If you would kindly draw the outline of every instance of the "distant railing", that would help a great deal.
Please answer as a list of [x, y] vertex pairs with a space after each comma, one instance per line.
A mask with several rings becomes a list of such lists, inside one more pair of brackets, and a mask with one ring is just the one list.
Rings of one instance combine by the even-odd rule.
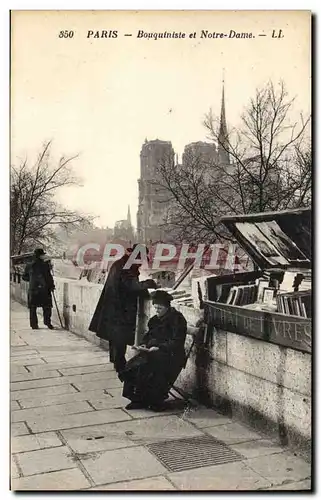
[[21, 283], [21, 276], [22, 276], [20, 272], [18, 271], [11, 271], [10, 274], [10, 282], [19, 283], [17, 284]]

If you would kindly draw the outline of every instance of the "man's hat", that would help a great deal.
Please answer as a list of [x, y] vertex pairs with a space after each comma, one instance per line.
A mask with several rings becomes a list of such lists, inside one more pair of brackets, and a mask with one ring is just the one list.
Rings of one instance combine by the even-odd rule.
[[143, 244], [136, 243], [134, 244], [133, 245], [133, 246], [126, 249], [126, 252], [131, 253], [132, 253], [137, 246], [140, 246], [145, 247], [147, 256], [149, 254], [149, 250], [147, 246]]
[[163, 290], [156, 290], [156, 291], [152, 293], [152, 303], [166, 306], [170, 306], [170, 304], [173, 299], [172, 295], [171, 295], [167, 292]]
[[36, 257], [40, 257], [41, 255], [45, 255], [45, 251], [41, 248], [36, 248], [34, 251], [35, 258]]
[[[146, 253], [147, 263], [150, 260], [148, 254], [149, 256], [149, 250], [147, 246], [143, 244], [135, 243], [137, 244], [133, 244], [133, 246], [126, 249], [126, 255], [130, 255], [135, 249], [138, 246], [144, 247], [146, 251]], [[142, 258], [141, 252], [140, 250], [136, 257], [137, 259]]]

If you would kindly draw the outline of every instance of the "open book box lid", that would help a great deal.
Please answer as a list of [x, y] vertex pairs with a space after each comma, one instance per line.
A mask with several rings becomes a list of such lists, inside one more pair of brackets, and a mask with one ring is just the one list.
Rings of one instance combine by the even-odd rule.
[[311, 268], [311, 208], [273, 212], [258, 213], [254, 214], [232, 216], [228, 216], [221, 218], [221, 222], [229, 229], [237, 241], [259, 267], [261, 269], [286, 268]]

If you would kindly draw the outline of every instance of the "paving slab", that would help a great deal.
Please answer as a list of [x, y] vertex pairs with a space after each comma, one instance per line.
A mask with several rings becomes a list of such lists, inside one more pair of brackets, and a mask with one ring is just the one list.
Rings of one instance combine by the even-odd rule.
[[56, 370], [43, 370], [41, 373], [35, 374], [28, 372], [25, 368], [25, 372], [21, 373], [22, 372], [16, 373], [12, 372], [10, 378], [10, 382], [20, 382], [37, 380], [41, 379], [56, 378], [60, 377], [62, 375]]
[[60, 385], [68, 384], [69, 382], [62, 376], [51, 378], [45, 378], [15, 382], [11, 382], [10, 386], [10, 390], [13, 392], [28, 389], [36, 389], [42, 387], [50, 387]]
[[277, 453], [281, 453], [285, 451], [281, 446], [271, 440], [265, 439], [261, 439], [259, 440], [249, 441], [237, 444], [229, 444], [230, 448], [239, 453], [247, 458], [253, 458], [261, 456], [270, 455]]
[[57, 373], [56, 377], [61, 375], [60, 374], [60, 370], [59, 372], [58, 369], [54, 369], [46, 364], [42, 365], [28, 366], [28, 368], [27, 373], [34, 377], [34, 379], [39, 378], [48, 378], [47, 374], [53, 372]]
[[19, 402], [23, 408], [28, 408], [46, 406], [50, 406], [55, 404], [59, 405], [60, 404], [71, 402], [89, 400], [92, 398], [94, 399], [111, 400], [111, 396], [107, 395], [103, 390], [97, 390], [95, 391], [81, 392], [77, 392], [70, 394], [64, 394], [53, 396], [47, 396], [28, 398], [20, 398]]
[[64, 375], [63, 378], [71, 383], [75, 384], [80, 383], [84, 383], [88, 382], [106, 380], [110, 381], [117, 380], [120, 385], [120, 382], [117, 373], [114, 371], [105, 371], [99, 370], [101, 371], [90, 373], [88, 373], [76, 375]]
[[14, 478], [18, 478], [19, 476], [19, 472], [16, 464], [14, 460], [13, 456], [11, 456], [11, 464], [10, 471], [12, 480]]
[[209, 434], [218, 439], [229, 445], [232, 444], [244, 442], [249, 441], [262, 439], [263, 436], [259, 434], [245, 426], [241, 424], [236, 422], [232, 422], [232, 423], [214, 426], [215, 427], [206, 427], [205, 431]]
[[[125, 407], [129, 402], [129, 400], [120, 396], [118, 397], [106, 396], [104, 393], [102, 398], [93, 398], [89, 397], [87, 400], [96, 410], [100, 410], [114, 408], [125, 408]], [[129, 414], [134, 418], [134, 416], [129, 411], [125, 410], [124, 411]], [[85, 393], [88, 394], [90, 393]]]
[[121, 398], [124, 400], [126, 406], [130, 401], [126, 398], [122, 398], [122, 392], [122, 387], [118, 388], [108, 388], [107, 391], [110, 396], [118, 398]]
[[11, 411], [11, 422], [18, 422], [25, 421], [29, 419], [45, 418], [46, 419], [50, 418], [55, 415], [66, 415], [79, 413], [83, 413], [95, 410], [89, 405], [87, 401], [76, 401], [76, 402], [40, 407], [28, 409], [22, 409]]
[[[61, 362], [45, 363], [42, 359], [43, 363], [41, 366], [44, 369], [51, 370], [55, 370], [55, 369], [59, 370], [62, 368], [68, 368], [84, 366], [97, 365], [103, 364], [106, 360], [106, 356], [91, 360], [79, 360], [76, 358], [69, 362]], [[29, 363], [25, 363], [25, 366], [30, 367], [30, 368], [32, 372], [32, 365], [34, 365], [37, 363], [32, 363], [27, 362]]]
[[86, 391], [98, 389], [106, 389], [113, 388], [111, 389], [118, 388], [121, 392], [123, 384], [119, 381], [119, 379], [114, 378], [110, 379], [104, 378], [106, 379], [97, 380], [86, 382], [75, 382], [74, 385], [79, 391]]
[[12, 453], [18, 453], [49, 448], [53, 447], [62, 446], [62, 443], [55, 432], [46, 432], [46, 433], [42, 433], [30, 435], [13, 436], [11, 442], [11, 449]]
[[30, 432], [25, 423], [23, 422], [18, 422], [20, 423], [15, 423], [11, 424], [11, 436], [18, 436], [28, 434], [30, 434]]
[[13, 350], [11, 349], [10, 355], [13, 360], [17, 358], [23, 357], [27, 357], [31, 355], [34, 355], [39, 356], [39, 352], [38, 351], [34, 349], [29, 349], [27, 348], [23, 350], [21, 349], [17, 350]]
[[282, 484], [285, 480], [293, 482], [308, 479], [311, 475], [311, 464], [309, 464], [302, 459], [288, 452], [282, 452], [284, 453], [279, 453], [272, 456], [265, 456], [249, 459], [247, 462], [249, 466], [259, 474], [267, 478], [271, 483], [271, 485], [275, 485]]
[[253, 470], [243, 462], [234, 462], [215, 466], [199, 468], [181, 472], [168, 474], [168, 477], [175, 485], [179, 490], [192, 490], [203, 491], [207, 490], [216, 491], [232, 491], [237, 490], [246, 491], [269, 487], [271, 484], [268, 480]]
[[264, 489], [266, 490], [276, 491], [279, 490], [291, 491], [298, 490], [311, 490], [311, 480], [309, 479], [307, 480], [300, 481], [294, 482], [287, 482], [284, 484], [279, 485], [275, 485], [269, 488]]
[[161, 411], [156, 413], [149, 409], [125, 410], [127, 409], [123, 410], [130, 415], [133, 419], [138, 419], [156, 417], [154, 416], [178, 415], [183, 418], [184, 413], [184, 409], [180, 408], [177, 408], [168, 406], [164, 411]]
[[84, 348], [82, 353], [71, 351], [73, 352], [66, 352], [62, 353], [58, 356], [40, 356], [46, 363], [51, 364], [58, 363], [56, 364], [63, 363], [67, 363], [73, 365], [76, 358], [78, 363], [81, 363], [82, 361], [89, 362], [96, 362], [97, 360], [101, 361], [101, 359], [104, 354], [103, 352], [97, 353], [90, 353], [86, 352], [84, 355]]
[[60, 431], [63, 437], [69, 446], [76, 452], [82, 454], [101, 451], [125, 448], [138, 445], [139, 444], [130, 439], [130, 436], [126, 434], [126, 427], [124, 427], [122, 433], [117, 427], [110, 430], [110, 424], [103, 425], [92, 425], [85, 427]]
[[185, 412], [184, 417], [187, 421], [191, 422], [199, 428], [204, 428], [219, 425], [232, 423], [232, 420], [222, 415], [211, 409], [205, 408], [198, 409], [198, 408], [194, 409], [192, 408]]
[[58, 371], [64, 375], [76, 375], [89, 373], [100, 372], [114, 371], [114, 367], [112, 363], [107, 363], [105, 364], [93, 365], [77, 367], [67, 368], [63, 368]]
[[171, 482], [167, 480], [165, 476], [156, 476], [158, 477], [153, 477], [139, 480], [135, 480], [122, 482], [98, 486], [99, 487], [90, 488], [90, 490], [95, 490], [99, 491], [106, 490], [129, 490], [133, 491], [150, 490], [156, 490], [160, 491], [169, 490], [174, 490], [176, 489]]
[[23, 366], [43, 365], [45, 364], [45, 361], [38, 356], [30, 356], [28, 357], [20, 357], [17, 359], [12, 359], [11, 362], [12, 365]]
[[92, 354], [90, 353], [94, 353], [101, 352], [101, 348], [99, 346], [95, 346], [85, 340], [84, 342], [78, 343], [75, 345], [74, 341], [76, 338], [72, 335], [73, 342], [65, 344], [60, 343], [59, 345], [50, 345], [50, 343], [46, 346], [41, 346], [36, 349], [42, 354], [56, 356], [66, 352], [77, 352], [84, 356], [84, 350], [82, 349], [83, 345], [86, 345], [86, 352]]
[[[87, 341], [86, 339], [77, 337], [73, 333], [69, 332], [70, 337], [64, 337], [65, 341], [67, 339], [66, 343], [59, 342], [59, 345], [49, 345], [45, 347], [39, 347], [38, 350], [46, 356], [51, 357], [55, 357], [67, 355], [70, 356], [74, 352], [82, 357], [89, 356], [87, 357], [99, 355], [106, 354], [106, 351], [102, 350], [99, 346], [95, 346]], [[61, 338], [61, 334], [59, 334], [59, 341]], [[84, 347], [86, 348], [84, 351]]]
[[143, 445], [160, 441], [164, 441], [183, 438], [193, 437], [203, 435], [203, 433], [187, 422], [173, 414], [168, 416], [154, 416], [153, 418], [133, 419], [121, 422], [113, 422], [99, 426], [99, 432], [101, 436], [109, 437], [111, 441], [121, 442], [129, 438], [131, 443]]
[[11, 376], [14, 375], [28, 375], [29, 373], [29, 372], [26, 368], [26, 367], [18, 365], [12, 365], [10, 362], [10, 372]]
[[106, 484], [119, 481], [127, 481], [133, 479], [145, 478], [146, 476], [163, 475], [168, 471], [158, 462], [156, 458], [143, 447], [140, 446], [132, 448], [113, 450], [100, 453], [80, 460], [94, 481], [96, 485], [102, 484]]
[[[23, 352], [27, 351], [31, 350], [30, 346], [20, 346], [16, 347], [12, 346], [10, 347], [10, 351], [12, 354], [19, 353], [25, 353]], [[37, 349], [32, 349], [35, 350]]]
[[[81, 375], [65, 376], [60, 375], [58, 371], [56, 371], [57, 376], [53, 377], [46, 377], [31, 379], [33, 376], [31, 375], [28, 380], [15, 381], [11, 380], [10, 390], [13, 391], [25, 389], [58, 385], [66, 384], [68, 383], [76, 385], [84, 383], [93, 382], [99, 381], [97, 388], [100, 388], [100, 383], [102, 384], [104, 380], [110, 387], [121, 387], [121, 383], [118, 378], [116, 373], [110, 372], [109, 377], [105, 374], [109, 372], [101, 372], [85, 374]], [[88, 388], [84, 387], [79, 390], [92, 390], [90, 386]]]
[[22, 338], [16, 337], [15, 339], [11, 339], [11, 346], [27, 346], [28, 344], [21, 339]]
[[[30, 349], [30, 346], [11, 346], [11, 352], [17, 352], [22, 351], [22, 353], [24, 349]], [[19, 328], [12, 323], [11, 322], [10, 334], [13, 336], [18, 335], [19, 329]], [[24, 324], [25, 326], [25, 319], [24, 319], [21, 324], [23, 325]], [[28, 322], [28, 317], [27, 320]]]
[[60, 416], [55, 416], [47, 420], [42, 418], [34, 419], [29, 418], [27, 421], [28, 426], [31, 428], [33, 432], [39, 432], [53, 430], [59, 430], [86, 426], [90, 425], [129, 420], [132, 418], [120, 409], [111, 409], [109, 410], [105, 410], [82, 413]]
[[16, 410], [20, 410], [20, 407], [17, 401], [13, 400], [11, 400], [10, 405], [10, 407], [11, 411]]
[[43, 491], [46, 490], [50, 491], [61, 490], [78, 490], [87, 488], [91, 485], [82, 472], [76, 468], [56, 472], [52, 472], [14, 479], [12, 482], [12, 489], [16, 491], [29, 490], [39, 490]]
[[73, 357], [73, 355], [82, 359], [87, 358], [96, 358], [97, 356], [101, 357], [104, 353], [101, 349], [94, 351], [87, 347], [79, 346], [75, 347], [73, 343], [71, 346], [67, 345], [57, 346], [49, 346], [45, 348], [43, 347], [37, 347], [37, 351], [41, 357], [47, 361], [47, 359], [52, 359], [51, 363], [52, 362], [64, 360], [70, 361]]
[[52, 386], [33, 389], [28, 389], [16, 391], [11, 392], [11, 399], [17, 400], [24, 399], [28, 399], [34, 397], [44, 397], [54, 395], [52, 396], [59, 395], [68, 394], [72, 394], [77, 392], [77, 390], [69, 384], [65, 384], [57, 386], [50, 387]]
[[70, 468], [75, 468], [75, 463], [70, 451], [67, 447], [63, 446], [63, 447], [44, 449], [22, 453], [16, 456], [24, 476], [29, 476], [34, 474], [38, 474], [46, 472], [62, 470]]

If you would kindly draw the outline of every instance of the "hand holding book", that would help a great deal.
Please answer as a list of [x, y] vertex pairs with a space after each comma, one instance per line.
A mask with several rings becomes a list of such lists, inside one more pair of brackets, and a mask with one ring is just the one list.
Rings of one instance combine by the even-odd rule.
[[145, 352], [151, 352], [159, 350], [159, 348], [155, 346], [154, 346], [150, 348], [145, 347], [147, 346], [141, 345], [139, 346], [133, 346], [133, 350], [134, 349], [138, 351]]

